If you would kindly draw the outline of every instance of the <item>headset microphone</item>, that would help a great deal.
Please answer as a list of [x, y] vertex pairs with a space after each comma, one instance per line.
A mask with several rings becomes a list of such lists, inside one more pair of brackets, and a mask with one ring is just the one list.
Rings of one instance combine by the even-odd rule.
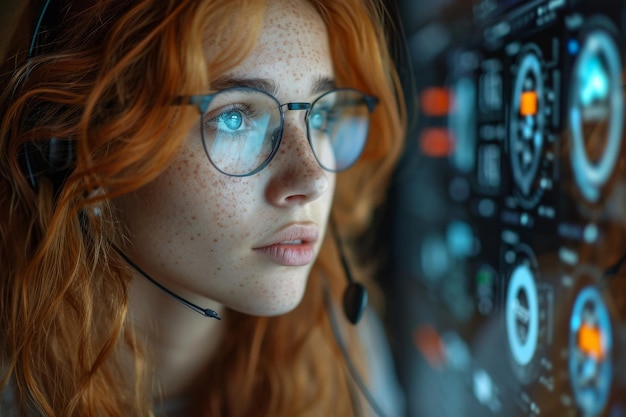
[[185, 306], [206, 317], [213, 318], [221, 321], [221, 318], [217, 312], [207, 308], [203, 308], [187, 300], [164, 286], [149, 275], [133, 261], [120, 249], [116, 245], [112, 245], [113, 249], [134, 269], [146, 279], [168, 295]]
[[368, 295], [367, 291], [363, 285], [352, 280], [344, 292], [343, 299], [343, 305], [344, 313], [348, 319], [353, 324], [357, 324], [359, 321], [367, 305]]
[[368, 302], [368, 294], [366, 288], [361, 284], [354, 280], [344, 252], [343, 247], [336, 224], [331, 214], [329, 222], [337, 246], [340, 259], [348, 284], [344, 292], [342, 302], [343, 310], [346, 317], [352, 324], [357, 324], [360, 320]]

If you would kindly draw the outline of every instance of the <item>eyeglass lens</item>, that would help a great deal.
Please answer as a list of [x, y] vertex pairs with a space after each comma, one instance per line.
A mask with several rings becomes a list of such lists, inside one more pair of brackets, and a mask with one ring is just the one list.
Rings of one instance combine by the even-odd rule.
[[[231, 88], [217, 93], [212, 99], [202, 119], [204, 147], [209, 158], [215, 167], [222, 172], [229, 175], [240, 176], [250, 175], [259, 171], [267, 165], [278, 149], [283, 131], [283, 118], [279, 102], [272, 96], [260, 90], [249, 88]], [[321, 166], [328, 171], [337, 172], [345, 170], [355, 163], [364, 149], [369, 129], [369, 108], [362, 92], [350, 89], [338, 89], [326, 93], [313, 102], [307, 116], [308, 138], [314, 155]]]

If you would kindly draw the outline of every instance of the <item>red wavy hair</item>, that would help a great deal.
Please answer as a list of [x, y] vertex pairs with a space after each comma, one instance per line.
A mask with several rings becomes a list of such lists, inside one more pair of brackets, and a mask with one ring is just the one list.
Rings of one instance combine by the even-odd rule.
[[[109, 205], [110, 198], [138, 189], [156, 177], [170, 162], [197, 117], [196, 109], [170, 105], [176, 96], [210, 90], [211, 82], [241, 61], [251, 49], [262, 26], [264, 0], [136, 0], [99, 0], [81, 8], [57, 0], [62, 18], [53, 29], [53, 41], [43, 44], [26, 64], [27, 30], [15, 35], [10, 46], [11, 57], [1, 64], [0, 82], [7, 86], [1, 94], [0, 157], [0, 360], [4, 372], [1, 386], [12, 384], [23, 414], [30, 408], [46, 416], [152, 416], [152, 403], [149, 359], [126, 319], [128, 284], [133, 274], [111, 249], [110, 242], [119, 241], [121, 235]], [[207, 372], [206, 392], [198, 392], [195, 408], [204, 416], [233, 416], [354, 415], [349, 392], [349, 374], [332, 337], [321, 288], [327, 283], [335, 300], [339, 298], [345, 282], [333, 241], [327, 238], [310, 277], [303, 303], [293, 312], [277, 318], [256, 318], [228, 311], [223, 324], [229, 329]], [[327, 24], [338, 84], [354, 87], [380, 98], [380, 105], [373, 115], [370, 139], [363, 160], [348, 172], [339, 175], [333, 212], [345, 234], [356, 235], [366, 228], [373, 208], [383, 200], [384, 188], [401, 149], [405, 120], [401, 89], [387, 46], [384, 8], [378, 0], [311, 0]], [[34, 191], [20, 169], [19, 154], [25, 143], [52, 137], [71, 138], [77, 151], [76, 165], [57, 195], [48, 180], [40, 178]], [[202, 40], [224, 33], [237, 33], [220, 54], [206, 58]], [[118, 354], [123, 344], [133, 351], [134, 378], [128, 381], [128, 366]], [[353, 328], [348, 335], [351, 352], [360, 357]], [[34, 9], [18, 27], [32, 27]], [[238, 19], [235, 11], [245, 11], [245, 19]]]

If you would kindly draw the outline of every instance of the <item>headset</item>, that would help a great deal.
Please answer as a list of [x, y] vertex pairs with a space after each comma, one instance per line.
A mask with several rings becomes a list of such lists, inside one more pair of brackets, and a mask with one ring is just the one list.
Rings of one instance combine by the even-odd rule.
[[[39, 177], [47, 177], [51, 182], [56, 196], [73, 170], [75, 165], [76, 158], [73, 140], [54, 137], [35, 142], [28, 142], [23, 145], [19, 153], [20, 165], [23, 173], [33, 188], [37, 190], [39, 182]], [[40, 14], [34, 29], [27, 56], [27, 67], [29, 67], [37, 46], [37, 42], [45, 28], [56, 27], [54, 23], [43, 21], [46, 16], [50, 19], [51, 13], [46, 13], [52, 0], [45, 0]]]

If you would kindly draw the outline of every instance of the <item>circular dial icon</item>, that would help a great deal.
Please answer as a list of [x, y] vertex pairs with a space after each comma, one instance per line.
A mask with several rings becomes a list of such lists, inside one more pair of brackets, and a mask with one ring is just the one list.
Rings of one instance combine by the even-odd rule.
[[600, 189], [609, 180], [618, 158], [623, 128], [623, 98], [621, 80], [622, 69], [619, 51], [610, 35], [603, 30], [598, 29], [589, 33], [583, 43], [573, 68], [570, 91], [569, 118], [571, 141], [570, 157], [575, 180], [584, 198], [595, 203], [600, 198]]
[[612, 344], [612, 334], [609, 313], [598, 290], [593, 287], [586, 287], [578, 295], [575, 301], [571, 315], [569, 333], [569, 374], [576, 402], [585, 416], [595, 416], [601, 413], [606, 404], [610, 389], [612, 374], [611, 354]]
[[525, 366], [530, 363], [537, 349], [539, 337], [539, 303], [537, 290], [532, 271], [527, 264], [518, 264], [513, 271], [508, 285], [506, 303], [506, 332], [510, 350], [516, 365]]
[[544, 106], [544, 83], [539, 56], [533, 52], [527, 52], [520, 60], [519, 66], [514, 80], [512, 102], [510, 118], [510, 153], [513, 176], [521, 200], [527, 206], [534, 204], [532, 191], [538, 172], [544, 145], [544, 131], [545, 127]]

